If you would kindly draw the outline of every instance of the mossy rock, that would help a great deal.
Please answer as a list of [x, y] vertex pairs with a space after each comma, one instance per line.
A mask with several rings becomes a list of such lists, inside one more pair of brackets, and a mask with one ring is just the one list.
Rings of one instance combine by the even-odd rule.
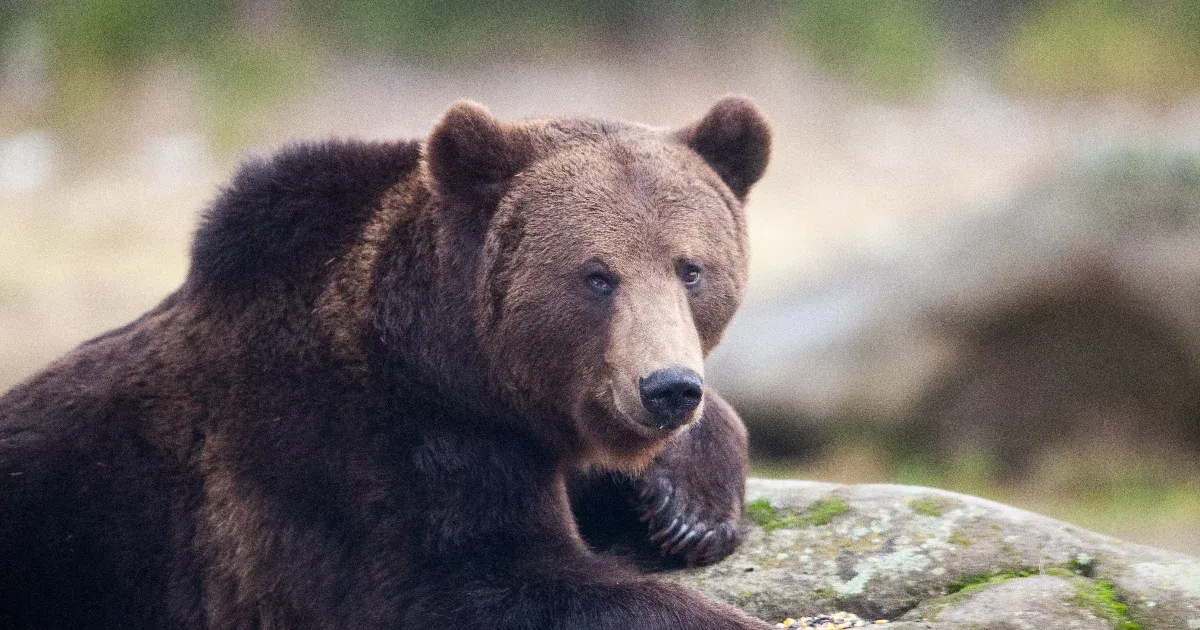
[[1079, 529], [1053, 519], [983, 499], [933, 489], [893, 485], [847, 486], [814, 482], [751, 479], [747, 491], [746, 542], [733, 556], [714, 566], [667, 574], [665, 578], [687, 584], [770, 622], [844, 609], [869, 619], [890, 619], [897, 628], [1027, 627], [1115, 628], [1119, 630], [1200, 629], [1200, 559], [1132, 544]]

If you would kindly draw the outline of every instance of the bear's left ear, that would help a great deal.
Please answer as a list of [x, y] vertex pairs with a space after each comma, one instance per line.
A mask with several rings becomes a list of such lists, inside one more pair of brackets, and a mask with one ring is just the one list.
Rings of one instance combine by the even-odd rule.
[[480, 104], [464, 100], [456, 103], [446, 112], [434, 128], [425, 146], [425, 158], [436, 190], [443, 198], [479, 210], [492, 210], [503, 195], [511, 178], [527, 165], [531, 151], [527, 139], [517, 130], [498, 121]]
[[769, 158], [771, 139], [770, 127], [762, 113], [748, 98], [741, 96], [726, 96], [716, 103], [699, 122], [675, 132], [675, 136], [702, 157], [740, 200], [744, 200], [751, 187], [756, 183], [765, 171]]

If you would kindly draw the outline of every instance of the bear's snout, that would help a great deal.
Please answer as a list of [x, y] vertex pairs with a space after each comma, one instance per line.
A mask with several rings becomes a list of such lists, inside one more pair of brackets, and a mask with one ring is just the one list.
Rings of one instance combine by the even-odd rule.
[[693, 370], [679, 367], [656, 370], [648, 377], [638, 379], [641, 400], [655, 428], [668, 430], [676, 428], [692, 419], [693, 413], [703, 398], [702, 377]]

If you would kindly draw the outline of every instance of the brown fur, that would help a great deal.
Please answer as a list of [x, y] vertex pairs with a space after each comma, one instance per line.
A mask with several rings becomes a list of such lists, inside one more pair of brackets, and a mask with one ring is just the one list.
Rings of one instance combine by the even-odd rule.
[[421, 206], [421, 197], [426, 194], [425, 182], [415, 173], [387, 191], [381, 201], [379, 211], [373, 214], [356, 243], [342, 258], [330, 258], [326, 264], [334, 266], [333, 277], [318, 300], [317, 313], [319, 323], [337, 353], [354, 364], [366, 365], [361, 340], [370, 325], [370, 286], [390, 230], [407, 218], [406, 214]]
[[[500, 628], [757, 628], [765, 626], [679, 587], [659, 583], [590, 552], [622, 531], [684, 563], [716, 562], [736, 545], [746, 467], [745, 434], [736, 413], [709, 389], [683, 428], [657, 429], [637, 404], [640, 378], [667, 365], [701, 369], [741, 299], [747, 277], [743, 197], [764, 168], [770, 138], [760, 114], [744, 99], [728, 98], [698, 123], [678, 133], [595, 119], [549, 119], [504, 124], [470, 102], [452, 106], [424, 143], [302, 145], [244, 167], [198, 229], [189, 276], [181, 289], [137, 321], [85, 344], [0, 399], [0, 539], [7, 561], [0, 566], [0, 624], [6, 627], [433, 628], [473, 621]], [[679, 264], [686, 259], [704, 271], [699, 285], [681, 285]], [[614, 280], [611, 294], [596, 293], [588, 274], [600, 267]]]

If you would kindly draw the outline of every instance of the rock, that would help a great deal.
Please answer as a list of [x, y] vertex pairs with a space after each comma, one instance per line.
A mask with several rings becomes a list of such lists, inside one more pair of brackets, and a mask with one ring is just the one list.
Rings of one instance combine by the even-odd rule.
[[987, 500], [936, 489], [894, 485], [840, 485], [816, 482], [751, 479], [747, 490], [746, 542], [733, 556], [714, 566], [671, 573], [666, 578], [689, 585], [771, 623], [845, 609], [867, 619], [890, 619], [894, 628], [1039, 628], [1200, 629], [1200, 559], [1116, 540], [1040, 515]]
[[1010, 627], [1015, 629], [1072, 628], [1095, 630], [1110, 629], [1113, 624], [1077, 601], [1078, 591], [1086, 578], [1044, 574], [1036, 574], [1022, 579], [1001, 579], [980, 589], [946, 597], [944, 602], [935, 600], [907, 614], [909, 618], [936, 618], [941, 625], [977, 623], [989, 627]]

